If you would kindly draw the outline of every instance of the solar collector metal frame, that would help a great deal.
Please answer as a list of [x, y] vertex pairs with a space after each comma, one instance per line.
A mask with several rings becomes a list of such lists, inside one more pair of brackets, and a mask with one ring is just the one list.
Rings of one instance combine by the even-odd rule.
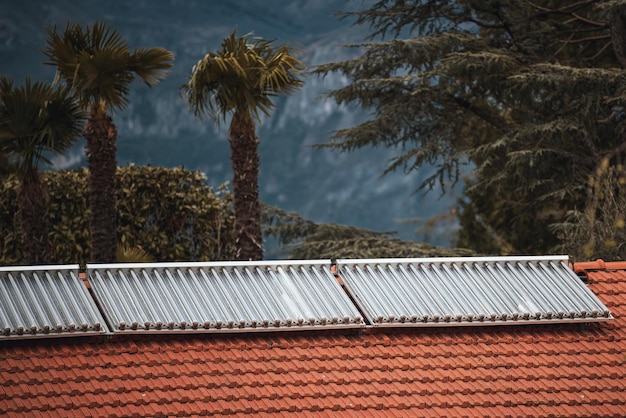
[[104, 335], [108, 333], [105, 321], [79, 275], [79, 265], [68, 265], [64, 266], [30, 266], [0, 267], [0, 338], [18, 339]]
[[582, 282], [567, 265], [568, 256], [551, 256], [525, 257], [473, 257], [449, 258], [338, 260], [340, 272], [346, 286], [372, 325], [378, 327], [466, 326], [540, 324], [563, 322], [599, 322], [613, 319], [608, 309]]
[[510, 325], [608, 321], [613, 319], [610, 312], [569, 267], [567, 255], [538, 257], [486, 257], [395, 259], [339, 260], [339, 271], [347, 292], [340, 286], [330, 269], [330, 260], [88, 265], [88, 286], [79, 275], [78, 265], [0, 267], [0, 340], [71, 336], [106, 335], [126, 333], [287, 331], [336, 328]]
[[173, 332], [290, 331], [308, 329], [335, 328], [363, 328], [365, 324], [358, 311], [330, 273], [328, 260], [302, 262], [279, 261], [233, 262], [155, 263], [88, 265], [89, 281], [115, 333]]

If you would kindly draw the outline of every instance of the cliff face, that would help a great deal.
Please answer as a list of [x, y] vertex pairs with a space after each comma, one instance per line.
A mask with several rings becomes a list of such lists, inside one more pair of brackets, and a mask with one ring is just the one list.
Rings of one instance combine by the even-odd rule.
[[[132, 88], [129, 107], [113, 115], [119, 132], [118, 159], [120, 166], [128, 163], [186, 167], [203, 171], [212, 187], [231, 179], [231, 173], [226, 123], [219, 129], [210, 121], [196, 120], [179, 96], [179, 89], [193, 66], [206, 52], [218, 50], [222, 39], [236, 27], [240, 35], [251, 32], [258, 36], [283, 42], [293, 41], [299, 44], [305, 64], [310, 65], [343, 60], [359, 52], [340, 45], [363, 41], [366, 30], [334, 17], [333, 12], [361, 6], [361, 2], [334, 2], [322, 0], [274, 0], [267, 2], [248, 0], [221, 2], [194, 0], [145, 0], [105, 2], [61, 0], [37, 2], [17, 2], [13, 0], [0, 0], [0, 73], [12, 76], [20, 84], [27, 75], [34, 79], [53, 79], [53, 68], [44, 65], [45, 27], [56, 25], [60, 31], [67, 22], [91, 23], [97, 20], [104, 21], [124, 35], [132, 47], [164, 47], [174, 52], [176, 60], [172, 73], [164, 82], [150, 89], [137, 82]], [[425, 197], [412, 193], [429, 170], [407, 176], [400, 172], [380, 177], [393, 150], [371, 149], [345, 154], [315, 148], [311, 145], [326, 142], [334, 130], [356, 124], [367, 116], [367, 111], [336, 106], [333, 102], [319, 97], [326, 91], [347, 83], [340, 75], [330, 75], [324, 79], [308, 76], [304, 88], [291, 96], [278, 99], [275, 111], [258, 125], [257, 133], [261, 142], [261, 198], [265, 202], [299, 214], [314, 221], [344, 224], [382, 231], [398, 231], [399, 239], [424, 240], [415, 234], [415, 227], [400, 223], [407, 218], [425, 219], [444, 211], [454, 202], [452, 197], [440, 198], [436, 190]], [[55, 161], [55, 168], [73, 167], [86, 164], [81, 145]], [[448, 231], [440, 231], [425, 239], [434, 245], [449, 245]]]

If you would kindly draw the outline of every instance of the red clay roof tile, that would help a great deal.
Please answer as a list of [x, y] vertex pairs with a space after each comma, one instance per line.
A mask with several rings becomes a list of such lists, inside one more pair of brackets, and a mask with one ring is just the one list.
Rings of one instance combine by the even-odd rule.
[[[30, 416], [83, 415], [88, 412], [98, 416], [179, 416], [200, 415], [315, 416], [517, 416], [622, 416], [626, 410], [626, 378], [624, 374], [626, 335], [626, 270], [610, 271], [601, 268], [626, 269], [626, 264], [595, 263], [587, 271], [591, 288], [612, 311], [616, 321], [584, 327], [566, 325], [398, 330], [357, 333], [244, 334], [237, 336], [209, 335], [153, 338], [148, 336], [135, 340], [114, 339], [106, 343], [78, 339], [62, 341], [33, 340], [27, 344], [9, 343], [0, 346], [0, 416]], [[577, 271], [584, 267], [580, 262], [575, 264]]]

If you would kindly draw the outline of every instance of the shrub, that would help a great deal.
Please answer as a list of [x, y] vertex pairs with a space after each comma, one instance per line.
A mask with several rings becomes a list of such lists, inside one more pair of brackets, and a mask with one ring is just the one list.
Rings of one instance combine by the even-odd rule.
[[[171, 169], [159, 167], [131, 166], [117, 168], [117, 203], [118, 243], [125, 248], [139, 248], [158, 261], [202, 261], [231, 259], [234, 253], [232, 230], [234, 219], [231, 206], [231, 195], [223, 184], [217, 192], [207, 185], [205, 176], [198, 171], [190, 171], [180, 167]], [[87, 180], [88, 172], [84, 167], [74, 170], [49, 171], [42, 174], [50, 195], [49, 215], [51, 230], [49, 240], [52, 264], [77, 264], [84, 265], [90, 260], [89, 245]], [[15, 178], [8, 176], [0, 187], [0, 265], [16, 265], [22, 263], [21, 244], [21, 233], [15, 219], [17, 211], [16, 197], [18, 184]]]

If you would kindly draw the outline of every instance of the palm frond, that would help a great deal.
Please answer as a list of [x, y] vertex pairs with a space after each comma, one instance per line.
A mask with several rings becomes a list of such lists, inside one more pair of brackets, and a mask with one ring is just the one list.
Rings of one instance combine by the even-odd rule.
[[173, 53], [162, 48], [141, 48], [131, 51], [129, 46], [120, 33], [107, 27], [104, 23], [96, 22], [92, 26], [67, 23], [64, 33], [58, 34], [55, 28], [47, 28], [48, 36], [44, 53], [49, 59], [45, 64], [56, 66], [58, 77], [68, 84], [79, 98], [82, 105], [98, 105], [103, 103], [113, 108], [124, 108], [128, 103], [129, 85], [137, 76], [150, 86], [158, 83], [169, 74], [166, 70], [172, 67]]
[[95, 22], [92, 26], [90, 31], [89, 25], [85, 28], [85, 32], [83, 33], [79, 25], [73, 25], [74, 29], [80, 37], [87, 40], [87, 48], [93, 51], [110, 49], [111, 50], [126, 48], [129, 46], [120, 33], [107, 27], [103, 22]]
[[0, 151], [9, 156], [10, 160], [16, 162], [18, 169], [23, 172], [31, 171], [37, 168], [40, 161], [49, 162], [45, 157], [45, 153], [58, 153], [62, 152], [72, 145], [80, 134], [81, 123], [84, 116], [82, 110], [64, 86], [53, 86], [48, 83], [39, 81], [32, 82], [28, 77], [23, 85], [14, 87], [12, 80], [3, 77], [0, 81]]
[[261, 113], [268, 116], [274, 105], [272, 98], [279, 93], [292, 93], [304, 84], [298, 77], [304, 70], [304, 64], [297, 58], [297, 51], [289, 43], [275, 48], [274, 41], [253, 38], [251, 33], [238, 37], [235, 30], [223, 40], [220, 51], [206, 54], [193, 68], [187, 83], [181, 87], [183, 95], [196, 116], [209, 116], [217, 122], [224, 120], [230, 111], [237, 111], [244, 115], [253, 116], [258, 119]]
[[142, 248], [143, 247], [137, 246], [133, 247], [126, 245], [118, 244], [116, 251], [116, 261], [119, 263], [149, 263], [155, 261], [154, 257]]
[[128, 69], [134, 73], [149, 86], [157, 84], [170, 74], [169, 69], [173, 66], [174, 56], [172, 52], [163, 48], [138, 48], [133, 51], [128, 62]]

